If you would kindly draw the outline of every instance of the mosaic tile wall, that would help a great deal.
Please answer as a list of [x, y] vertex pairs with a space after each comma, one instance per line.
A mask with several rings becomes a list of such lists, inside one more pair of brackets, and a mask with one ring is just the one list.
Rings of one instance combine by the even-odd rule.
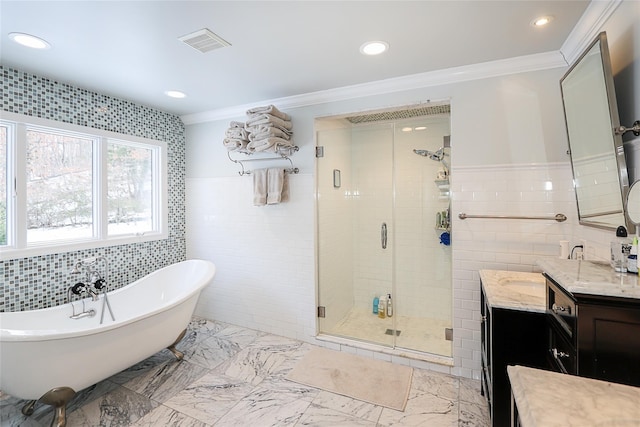
[[20, 311], [44, 308], [66, 303], [66, 290], [75, 281], [69, 273], [76, 261], [87, 257], [104, 256], [109, 264], [109, 290], [117, 289], [157, 269], [186, 259], [185, 228], [185, 129], [181, 119], [177, 116], [127, 101], [100, 94], [10, 68], [0, 66], [2, 110], [27, 115], [152, 139], [167, 141], [168, 145], [169, 223], [169, 238], [164, 240], [23, 258], [0, 262], [0, 311]]

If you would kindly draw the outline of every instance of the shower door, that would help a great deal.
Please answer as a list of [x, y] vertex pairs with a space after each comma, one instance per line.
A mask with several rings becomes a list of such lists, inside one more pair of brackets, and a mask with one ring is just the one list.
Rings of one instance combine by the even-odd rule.
[[[324, 316], [318, 319], [320, 333], [391, 347], [451, 356], [451, 341], [445, 340], [445, 329], [451, 327], [452, 298], [451, 293], [451, 247], [440, 244], [440, 237], [444, 230], [436, 226], [436, 217], [449, 209], [448, 187], [446, 192], [433, 181], [447, 164], [414, 154], [413, 149], [436, 150], [442, 147], [443, 135], [449, 135], [449, 116], [352, 126], [348, 125], [318, 126], [317, 145], [322, 147], [322, 157], [317, 158], [317, 241], [318, 301]], [[393, 316], [382, 318], [373, 313], [373, 300], [389, 294], [393, 297]]]
[[389, 143], [393, 138], [393, 127], [389, 125], [353, 129], [339, 129], [319, 132], [317, 140], [323, 151], [323, 157], [318, 159], [318, 262], [319, 298], [325, 317], [319, 318], [320, 331], [339, 336], [390, 346], [394, 345], [393, 336], [385, 333], [387, 329], [393, 330], [393, 317], [382, 319], [373, 313], [373, 298], [392, 293], [393, 265], [392, 251], [390, 247], [392, 216], [392, 166], [393, 146]]

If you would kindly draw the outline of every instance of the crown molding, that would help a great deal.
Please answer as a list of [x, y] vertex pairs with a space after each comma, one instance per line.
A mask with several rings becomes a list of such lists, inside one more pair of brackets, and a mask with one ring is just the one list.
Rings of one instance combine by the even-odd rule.
[[354, 85], [275, 99], [258, 101], [253, 103], [234, 106], [181, 116], [182, 121], [187, 125], [240, 117], [245, 115], [247, 110], [256, 106], [272, 104], [283, 110], [364, 97], [457, 83], [526, 72], [536, 71], [567, 66], [566, 62], [559, 51], [523, 56], [488, 62], [433, 71]]
[[602, 30], [604, 24], [623, 1], [624, 0], [598, 0], [591, 2], [561, 47], [560, 51], [566, 60], [568, 65], [573, 64], [581, 54]]

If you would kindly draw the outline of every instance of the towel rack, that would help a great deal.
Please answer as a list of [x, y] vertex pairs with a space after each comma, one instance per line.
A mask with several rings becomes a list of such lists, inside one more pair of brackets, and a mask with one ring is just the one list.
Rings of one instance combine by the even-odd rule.
[[[249, 169], [245, 169], [244, 163], [249, 162], [258, 161], [281, 160], [286, 160], [290, 163], [291, 167], [287, 168], [283, 168], [285, 172], [295, 174], [299, 173], [299, 168], [294, 167], [293, 163], [289, 156], [282, 154], [277, 156], [267, 157], [262, 157], [249, 159], [245, 159], [241, 160], [232, 158], [231, 151], [227, 151], [228, 158], [233, 162], [240, 165], [241, 171], [238, 172], [241, 177], [246, 174], [250, 174], [253, 172]], [[291, 152], [295, 152], [299, 150], [299, 146], [295, 146], [291, 148]], [[243, 153], [247, 155], [251, 155], [254, 153]]]
[[546, 220], [554, 220], [558, 222], [563, 222], [567, 219], [566, 215], [559, 213], [553, 216], [520, 216], [498, 215], [468, 215], [465, 213], [459, 213], [458, 217], [462, 220], [469, 218], [509, 219], [523, 219]]

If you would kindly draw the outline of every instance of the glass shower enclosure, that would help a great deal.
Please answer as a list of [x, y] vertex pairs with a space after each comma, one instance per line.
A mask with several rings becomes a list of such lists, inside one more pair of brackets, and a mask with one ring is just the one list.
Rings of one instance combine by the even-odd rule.
[[[377, 113], [373, 119], [358, 123], [348, 117], [316, 119], [316, 132], [318, 152], [316, 165], [317, 227], [317, 288], [319, 308], [318, 324], [320, 333], [383, 346], [451, 357], [452, 300], [449, 179], [450, 175], [450, 149], [447, 145], [450, 132], [448, 105], [444, 113], [440, 108], [433, 114], [408, 118], [396, 118], [397, 112], [390, 116]], [[391, 315], [375, 313], [374, 299], [388, 301], [390, 294], [393, 308]]]

